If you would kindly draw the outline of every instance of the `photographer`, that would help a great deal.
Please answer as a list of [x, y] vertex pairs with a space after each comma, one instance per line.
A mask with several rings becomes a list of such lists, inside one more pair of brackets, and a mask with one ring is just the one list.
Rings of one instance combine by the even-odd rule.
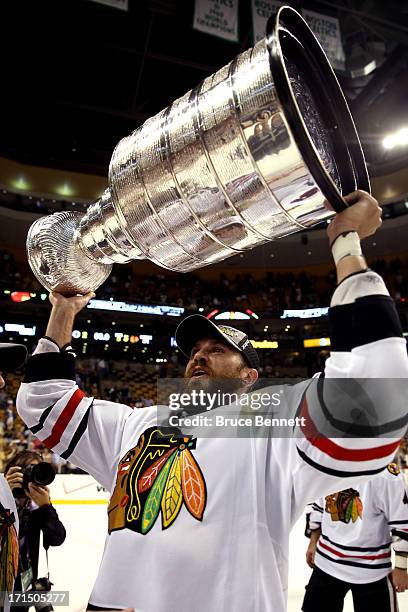
[[[43, 532], [43, 545], [46, 551], [51, 546], [59, 546], [64, 542], [66, 535], [65, 528], [59, 519], [56, 511], [51, 504], [48, 487], [36, 484], [30, 474], [33, 467], [40, 464], [44, 465], [39, 454], [31, 451], [25, 451], [18, 453], [5, 467], [5, 477], [11, 489], [16, 500], [20, 525], [19, 538], [19, 550], [20, 556], [18, 574], [15, 581], [15, 591], [31, 589], [49, 591], [51, 586], [47, 578], [38, 578], [38, 568], [40, 533]], [[25, 607], [18, 607], [12, 606], [12, 610], [18, 611], [28, 609]], [[47, 610], [52, 610], [52, 606], [47, 606]]]

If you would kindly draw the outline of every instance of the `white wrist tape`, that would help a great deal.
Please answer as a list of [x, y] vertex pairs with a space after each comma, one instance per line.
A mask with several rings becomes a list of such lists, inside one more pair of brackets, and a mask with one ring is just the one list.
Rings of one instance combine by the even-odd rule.
[[408, 557], [396, 554], [395, 559], [395, 568], [406, 570], [408, 569]]
[[360, 256], [362, 255], [362, 252], [359, 238], [358, 233], [354, 231], [344, 232], [346, 233], [341, 234], [336, 238], [331, 247], [333, 257], [336, 265], [337, 265], [340, 260], [349, 255]]
[[60, 352], [60, 348], [56, 342], [50, 338], [44, 337], [42, 337], [39, 341], [37, 346], [33, 354], [39, 354], [51, 352]]

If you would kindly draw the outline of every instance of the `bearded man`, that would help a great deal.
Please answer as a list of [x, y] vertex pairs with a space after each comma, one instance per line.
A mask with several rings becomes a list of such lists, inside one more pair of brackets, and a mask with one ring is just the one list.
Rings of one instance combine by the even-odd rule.
[[[18, 411], [33, 433], [50, 449], [94, 476], [112, 494], [109, 510], [109, 531], [97, 580], [90, 598], [89, 611], [130, 606], [144, 612], [232, 612], [284, 612], [286, 607], [289, 531], [308, 502], [345, 488], [382, 471], [392, 459], [407, 425], [406, 399], [401, 385], [381, 384], [376, 393], [356, 381], [353, 394], [339, 382], [334, 400], [325, 392], [329, 379], [406, 379], [408, 375], [407, 351], [395, 307], [380, 276], [368, 269], [360, 248], [360, 239], [373, 234], [380, 224], [381, 210], [372, 196], [360, 191], [345, 198], [353, 205], [335, 217], [327, 228], [337, 271], [338, 285], [331, 302], [331, 355], [318, 385], [301, 383], [289, 389], [284, 408], [286, 416], [305, 419], [292, 437], [261, 436], [197, 437], [159, 426], [157, 406], [135, 411], [123, 405], [87, 397], [75, 384], [75, 360], [70, 344], [75, 317], [94, 294], [67, 298], [51, 293], [52, 310], [46, 333], [28, 363], [26, 378], [17, 396]], [[185, 375], [191, 390], [215, 379], [234, 379], [239, 397], [249, 392], [258, 377], [259, 360], [246, 335], [236, 329], [218, 327], [197, 314], [182, 321], [176, 333], [176, 342], [188, 357]], [[220, 414], [224, 408], [218, 404], [206, 414]], [[323, 430], [327, 422], [329, 434]]]

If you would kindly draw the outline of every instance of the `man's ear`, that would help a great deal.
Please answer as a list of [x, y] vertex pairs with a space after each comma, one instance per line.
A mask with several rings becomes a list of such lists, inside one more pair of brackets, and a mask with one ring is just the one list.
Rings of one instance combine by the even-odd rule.
[[250, 383], [251, 384], [255, 383], [258, 379], [259, 375], [257, 370], [253, 368], [246, 368], [244, 379], [246, 383]]

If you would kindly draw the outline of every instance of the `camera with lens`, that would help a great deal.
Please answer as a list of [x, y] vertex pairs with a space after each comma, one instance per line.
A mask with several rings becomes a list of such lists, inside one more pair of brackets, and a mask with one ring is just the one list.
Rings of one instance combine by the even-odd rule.
[[[30, 592], [42, 593], [49, 592], [53, 584], [48, 577], [42, 577], [38, 578], [32, 582], [32, 588]], [[52, 612], [54, 609], [50, 603], [46, 602], [35, 602], [35, 606], [36, 612]]]
[[23, 469], [23, 481], [22, 486], [13, 489], [13, 495], [17, 498], [22, 498], [27, 496], [26, 491], [28, 488], [28, 484], [31, 482], [40, 486], [48, 486], [55, 478], [55, 468], [49, 463], [45, 462], [41, 462], [37, 464], [29, 465]]

